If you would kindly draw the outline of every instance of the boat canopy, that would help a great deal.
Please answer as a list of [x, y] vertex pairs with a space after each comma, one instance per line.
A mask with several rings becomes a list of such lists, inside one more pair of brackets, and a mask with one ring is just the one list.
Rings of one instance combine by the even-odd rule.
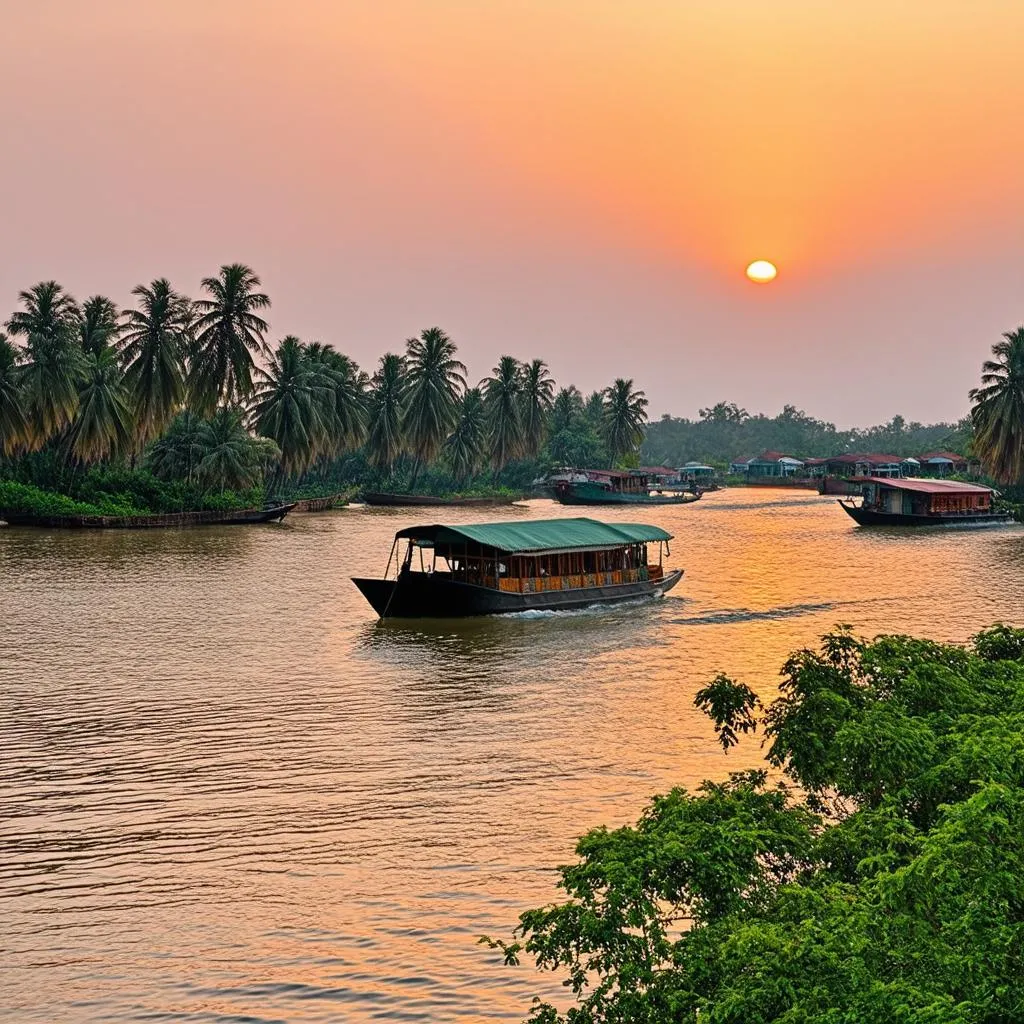
[[606, 523], [587, 518], [564, 518], [558, 519], [458, 525], [437, 524], [411, 527], [397, 532], [396, 539], [407, 538], [424, 547], [461, 545], [471, 541], [509, 554], [615, 549], [626, 545], [670, 540], [673, 536], [661, 528], [644, 524]]
[[966, 482], [925, 478], [887, 478], [874, 476], [857, 478], [857, 484], [875, 484], [891, 489], [936, 494], [979, 493], [993, 493], [992, 488]]

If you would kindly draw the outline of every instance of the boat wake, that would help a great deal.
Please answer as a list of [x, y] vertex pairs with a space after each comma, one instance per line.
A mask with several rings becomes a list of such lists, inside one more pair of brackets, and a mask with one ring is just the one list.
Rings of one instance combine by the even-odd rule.
[[738, 609], [714, 611], [702, 615], [671, 620], [674, 625], [709, 625], [782, 619], [817, 613], [836, 609], [839, 605], [835, 602], [822, 602], [820, 603], [809, 603], [758, 611], [747, 609]]
[[664, 594], [657, 592], [638, 597], [614, 602], [603, 602], [572, 609], [533, 609], [491, 616], [496, 619], [522, 620], [581, 617], [589, 617], [607, 614], [621, 609], [649, 604], [663, 598]]

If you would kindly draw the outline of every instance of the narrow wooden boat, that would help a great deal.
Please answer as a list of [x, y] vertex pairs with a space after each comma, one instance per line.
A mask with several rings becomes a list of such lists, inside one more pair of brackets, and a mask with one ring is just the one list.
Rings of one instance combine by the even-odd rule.
[[294, 502], [292, 512], [297, 513], [311, 513], [327, 511], [347, 504], [350, 496], [350, 492], [341, 492], [326, 497], [298, 499]]
[[282, 520], [294, 507], [294, 503], [272, 505], [264, 508], [229, 511], [203, 511], [134, 516], [93, 516], [87, 515], [43, 516], [0, 510], [0, 519], [12, 526], [26, 526], [59, 529], [129, 529], [182, 528], [212, 525], [248, 525]]
[[377, 492], [363, 492], [362, 499], [365, 504], [375, 506], [414, 507], [492, 507], [512, 504], [515, 499], [507, 497], [441, 497], [426, 495]]
[[956, 481], [935, 479], [868, 477], [857, 479], [863, 496], [859, 505], [851, 498], [840, 499], [838, 503], [857, 524], [863, 526], [920, 526], [979, 525], [1012, 522], [1012, 515], [993, 509], [994, 491], [989, 487]]
[[[563, 610], [660, 595], [674, 588], [684, 571], [665, 569], [662, 562], [672, 535], [659, 528], [643, 524], [610, 524], [582, 518], [460, 525], [434, 524], [407, 528], [396, 533], [384, 579], [356, 578], [352, 580], [381, 618], [443, 618], [515, 613], [533, 610]], [[653, 544], [658, 544], [657, 562], [651, 557]], [[396, 575], [389, 575], [393, 561]]]

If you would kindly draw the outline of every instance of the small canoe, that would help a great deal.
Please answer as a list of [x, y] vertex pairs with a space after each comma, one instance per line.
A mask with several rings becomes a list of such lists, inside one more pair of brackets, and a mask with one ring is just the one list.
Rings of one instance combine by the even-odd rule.
[[25, 526], [58, 529], [125, 529], [182, 528], [212, 525], [248, 525], [282, 520], [294, 507], [294, 503], [281, 503], [262, 508], [227, 511], [202, 511], [133, 516], [93, 516], [87, 515], [41, 516], [0, 509], [0, 518], [11, 526]]
[[447, 507], [493, 507], [512, 504], [515, 499], [506, 497], [452, 497], [446, 498], [427, 495], [386, 493], [382, 492], [363, 492], [362, 499], [365, 504], [373, 506], [412, 507], [440, 506]]

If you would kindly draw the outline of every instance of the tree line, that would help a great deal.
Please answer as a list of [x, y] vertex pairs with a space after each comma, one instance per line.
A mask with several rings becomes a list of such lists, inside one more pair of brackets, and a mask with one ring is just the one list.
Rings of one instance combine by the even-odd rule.
[[371, 375], [330, 345], [286, 336], [275, 347], [267, 343], [269, 298], [251, 267], [231, 263], [201, 282], [202, 297], [194, 299], [174, 289], [165, 277], [132, 289], [135, 307], [121, 310], [108, 297], [97, 295], [80, 304], [56, 281], [41, 282], [19, 294], [20, 308], [10, 316], [0, 337], [0, 455], [9, 471], [33, 459], [58, 481], [87, 466], [138, 463], [159, 478], [181, 480], [208, 488], [250, 487], [268, 473], [277, 487], [298, 481], [315, 469], [324, 477], [345, 458], [366, 474], [411, 487], [437, 467], [461, 487], [485, 477], [494, 484], [512, 464], [543, 461], [601, 465], [634, 458], [645, 433], [647, 399], [625, 377], [586, 398], [573, 386], [558, 388], [543, 359], [522, 362], [505, 354], [485, 379], [471, 387], [452, 338], [435, 326], [406, 341], [403, 352], [384, 354]]

